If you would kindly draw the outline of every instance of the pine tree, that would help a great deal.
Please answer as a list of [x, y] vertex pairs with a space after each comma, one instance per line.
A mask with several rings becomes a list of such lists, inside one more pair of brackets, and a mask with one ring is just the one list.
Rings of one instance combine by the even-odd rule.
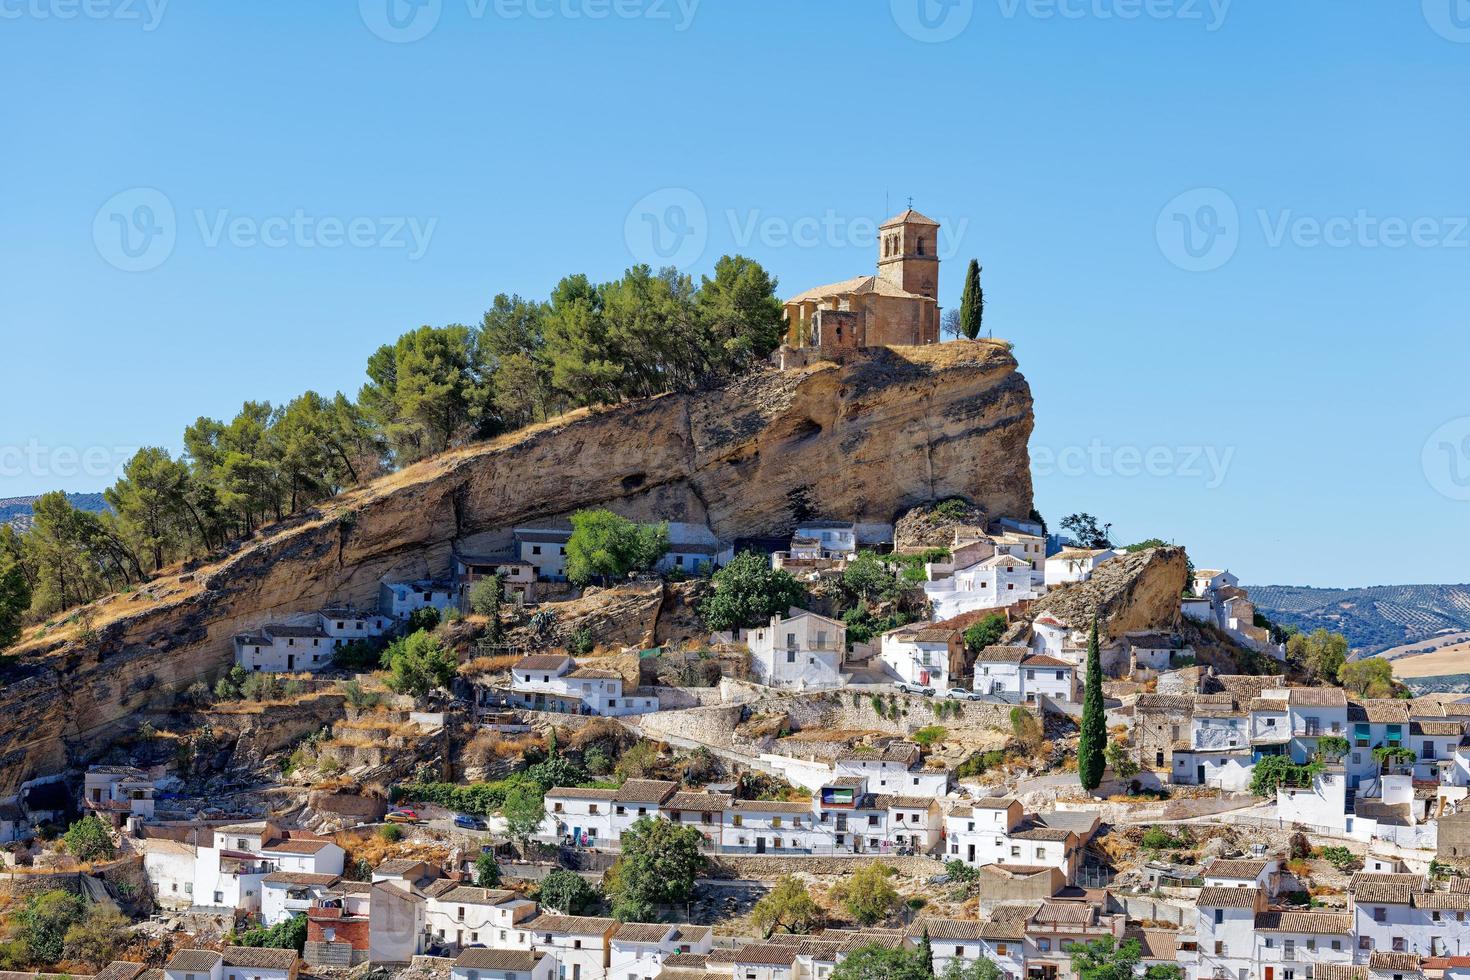
[[980, 281], [981, 267], [976, 259], [971, 259], [968, 268], [960, 307], [959, 328], [962, 335], [971, 340], [976, 339], [980, 334], [983, 319], [984, 297]]
[[1107, 737], [1101, 671], [1098, 625], [1098, 617], [1094, 614], [1088, 649], [1082, 719], [1078, 753], [1078, 768], [1081, 785], [1085, 790], [1092, 791], [1100, 785], [1105, 767], [1104, 755]]

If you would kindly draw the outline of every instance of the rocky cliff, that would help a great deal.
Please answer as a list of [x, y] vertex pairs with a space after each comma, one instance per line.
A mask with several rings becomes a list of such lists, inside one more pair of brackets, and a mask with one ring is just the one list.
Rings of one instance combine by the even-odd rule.
[[1089, 580], [1061, 587], [1051, 591], [1031, 606], [1027, 620], [1010, 629], [1008, 636], [1013, 641], [1027, 634], [1030, 621], [1046, 615], [1076, 630], [1089, 630], [1094, 613], [1098, 616], [1103, 641], [1119, 639], [1126, 633], [1141, 631], [1175, 631], [1181, 626], [1180, 596], [1187, 582], [1187, 555], [1182, 547], [1160, 547], [1121, 555], [1100, 565]]
[[1031, 393], [1006, 345], [994, 342], [957, 342], [932, 347], [871, 350], [785, 372], [763, 371], [716, 390], [665, 396], [600, 411], [579, 412], [513, 435], [456, 450], [342, 495], [320, 509], [267, 529], [223, 559], [96, 604], [71, 623], [24, 639], [0, 692], [0, 797], [37, 774], [56, 771], [91, 751], [144, 706], [166, 702], [175, 690], [218, 675], [230, 664], [232, 634], [330, 601], [375, 605], [379, 579], [446, 575], [453, 543], [467, 540], [478, 550], [506, 546], [512, 527], [601, 505], [635, 518], [703, 522], [725, 539], [786, 535], [799, 518], [826, 516], [887, 523], [917, 504], [953, 496], [966, 496], [993, 516], [1026, 516], [1032, 505], [1027, 445], [1032, 426]]

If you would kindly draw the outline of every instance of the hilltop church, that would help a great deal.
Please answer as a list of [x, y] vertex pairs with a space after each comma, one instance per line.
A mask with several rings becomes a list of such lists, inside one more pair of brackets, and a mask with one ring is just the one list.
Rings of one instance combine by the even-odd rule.
[[789, 347], [834, 350], [879, 346], [923, 345], [940, 341], [940, 311], [937, 303], [939, 223], [910, 208], [882, 225], [878, 237], [879, 253], [876, 273], [808, 290], [784, 302], [789, 331], [785, 342]]

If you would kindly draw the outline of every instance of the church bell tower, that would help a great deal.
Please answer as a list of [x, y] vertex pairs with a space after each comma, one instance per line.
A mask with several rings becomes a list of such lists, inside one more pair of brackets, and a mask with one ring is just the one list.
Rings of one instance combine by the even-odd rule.
[[924, 296], [937, 301], [937, 291], [939, 267], [938, 244], [939, 223], [910, 208], [885, 223], [880, 227], [878, 268], [881, 279], [911, 294]]

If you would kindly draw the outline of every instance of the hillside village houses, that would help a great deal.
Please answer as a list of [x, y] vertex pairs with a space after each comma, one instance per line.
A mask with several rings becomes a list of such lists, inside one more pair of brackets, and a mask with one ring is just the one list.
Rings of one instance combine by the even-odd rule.
[[843, 683], [841, 669], [847, 649], [846, 626], [843, 622], [811, 612], [793, 608], [786, 617], [773, 616], [768, 625], [741, 632], [741, 636], [751, 655], [752, 674], [758, 682], [773, 687], [805, 690], [837, 687]]
[[511, 666], [511, 685], [508, 690], [481, 682], [476, 684], [476, 703], [481, 706], [504, 703], [530, 710], [582, 715], [621, 716], [658, 711], [659, 697], [646, 694], [625, 695], [623, 676], [613, 671], [579, 666], [572, 657], [558, 653], [527, 655]]

